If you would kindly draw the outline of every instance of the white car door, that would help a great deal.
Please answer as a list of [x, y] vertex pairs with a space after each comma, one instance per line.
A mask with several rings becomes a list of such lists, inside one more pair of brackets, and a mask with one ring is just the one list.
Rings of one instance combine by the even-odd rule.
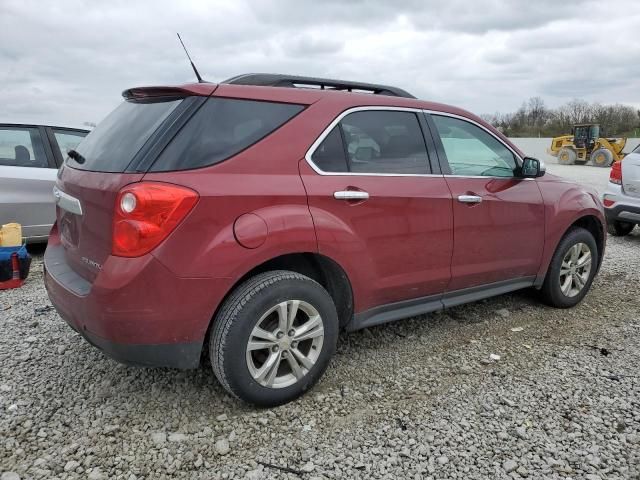
[[21, 223], [23, 235], [30, 241], [46, 240], [55, 218], [55, 207], [52, 189], [56, 179], [57, 169], [51, 156], [46, 153], [49, 149], [45, 147], [42, 129], [36, 127], [0, 125], [0, 225], [12, 222]]

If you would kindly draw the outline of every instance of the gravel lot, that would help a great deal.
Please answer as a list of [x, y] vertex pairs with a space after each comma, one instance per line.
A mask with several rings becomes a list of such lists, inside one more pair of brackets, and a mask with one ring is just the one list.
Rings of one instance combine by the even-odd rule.
[[[622, 240], [609, 237], [605, 262], [589, 296], [575, 309], [562, 311], [540, 306], [531, 293], [522, 292], [341, 336], [338, 353], [323, 380], [308, 395], [290, 405], [271, 410], [253, 410], [225, 395], [209, 368], [188, 372], [128, 368], [109, 360], [74, 333], [50, 307], [42, 282], [42, 254], [36, 254], [28, 283], [21, 289], [0, 293], [0, 470], [3, 480], [31, 478], [148, 479], [175, 478], [305, 478], [513, 478], [640, 479], [640, 295], [640, 231]], [[573, 167], [569, 175], [593, 176], [595, 183], [605, 185], [608, 172], [587, 167]]]

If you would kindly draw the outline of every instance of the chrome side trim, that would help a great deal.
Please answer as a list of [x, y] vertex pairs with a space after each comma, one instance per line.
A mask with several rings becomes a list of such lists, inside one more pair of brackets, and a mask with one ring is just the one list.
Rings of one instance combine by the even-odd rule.
[[330, 123], [309, 148], [305, 155], [305, 159], [308, 165], [317, 173], [324, 176], [368, 176], [391, 177], [455, 177], [464, 178], [507, 179], [516, 177], [475, 176], [430, 174], [372, 173], [344, 172], [327, 172], [322, 170], [313, 162], [311, 157], [320, 144], [321, 144], [331, 131], [344, 117], [352, 113], [363, 111], [400, 111], [418, 113], [424, 113], [451, 117], [460, 119], [466, 121], [475, 125], [487, 132], [512, 152], [517, 161], [521, 166], [522, 160], [519, 154], [487, 128], [475, 121], [466, 117], [450, 113], [416, 108], [385, 106], [364, 106], [349, 108], [341, 113]]
[[53, 194], [55, 199], [55, 203], [61, 208], [71, 213], [82, 216], [83, 212], [82, 207], [80, 201], [76, 198], [60, 190], [57, 186], [53, 186]]

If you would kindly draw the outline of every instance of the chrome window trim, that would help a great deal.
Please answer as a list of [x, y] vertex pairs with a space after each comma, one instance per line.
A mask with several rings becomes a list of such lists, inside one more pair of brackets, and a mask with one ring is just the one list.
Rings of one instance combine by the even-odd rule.
[[327, 176], [367, 176], [390, 177], [442, 177], [442, 174], [414, 174], [392, 173], [371, 173], [349, 172], [327, 172], [322, 170], [313, 162], [311, 158], [313, 154], [318, 147], [324, 140], [336, 125], [346, 116], [352, 113], [363, 111], [392, 111], [409, 112], [419, 114], [424, 110], [417, 108], [385, 106], [362, 106], [360, 107], [353, 107], [346, 110], [339, 114], [325, 129], [306, 152], [305, 156], [305, 160], [314, 171], [320, 175]]
[[488, 176], [477, 176], [442, 174], [424, 174], [378, 173], [340, 172], [327, 172], [322, 170], [312, 161], [311, 157], [315, 151], [333, 129], [343, 118], [352, 113], [363, 111], [394, 111], [430, 114], [436, 115], [447, 116], [469, 122], [480, 128], [491, 135], [511, 152], [519, 165], [522, 165], [522, 159], [518, 153], [492, 132], [482, 125], [473, 120], [463, 116], [440, 111], [406, 107], [380, 106], [362, 106], [350, 108], [340, 113], [322, 132], [309, 148], [305, 155], [305, 159], [308, 165], [318, 174], [324, 176], [369, 176], [392, 177], [433, 177], [472, 178], [484, 178], [509, 179], [518, 177]]

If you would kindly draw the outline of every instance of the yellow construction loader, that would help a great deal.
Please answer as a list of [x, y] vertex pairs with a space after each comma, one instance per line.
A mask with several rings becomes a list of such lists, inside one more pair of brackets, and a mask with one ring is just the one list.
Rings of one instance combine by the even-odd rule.
[[585, 164], [590, 161], [592, 165], [600, 167], [608, 167], [616, 161], [622, 160], [624, 156], [622, 152], [626, 143], [627, 138], [608, 138], [600, 136], [600, 126], [597, 124], [577, 124], [573, 126], [571, 135], [566, 135], [553, 138], [550, 149], [548, 149], [548, 153], [558, 158], [558, 162], [565, 165], [576, 164]]

